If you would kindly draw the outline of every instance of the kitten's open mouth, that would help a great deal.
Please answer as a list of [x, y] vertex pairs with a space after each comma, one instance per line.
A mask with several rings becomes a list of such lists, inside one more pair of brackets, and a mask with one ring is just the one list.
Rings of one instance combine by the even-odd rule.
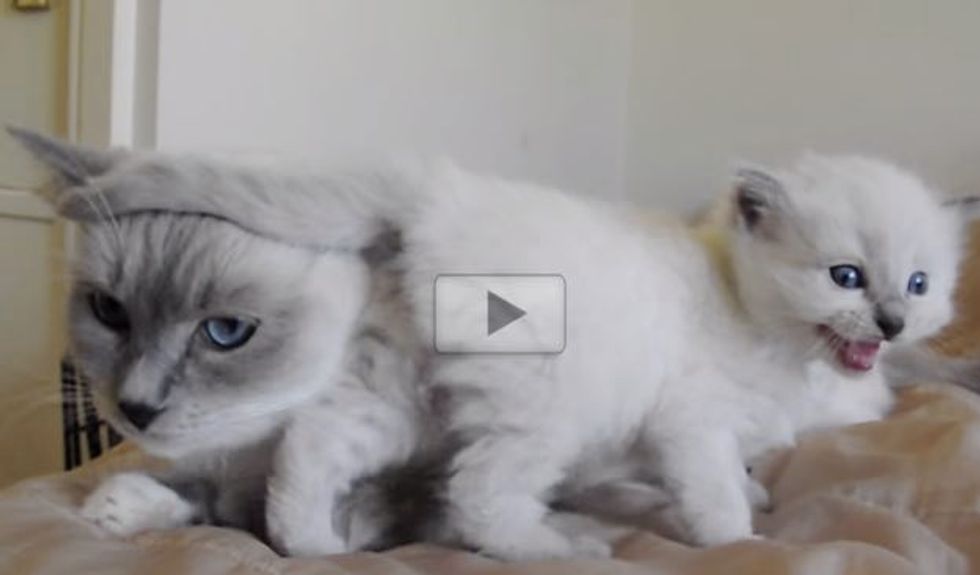
[[881, 340], [847, 340], [826, 325], [820, 325], [817, 332], [828, 341], [830, 348], [834, 350], [838, 360], [845, 368], [855, 371], [865, 372], [873, 369], [881, 344]]

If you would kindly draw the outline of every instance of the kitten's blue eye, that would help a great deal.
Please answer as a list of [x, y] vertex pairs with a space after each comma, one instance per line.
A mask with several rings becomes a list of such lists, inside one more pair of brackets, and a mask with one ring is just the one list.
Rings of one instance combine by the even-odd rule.
[[830, 275], [834, 282], [839, 286], [846, 289], [859, 289], [865, 287], [865, 280], [861, 269], [852, 265], [839, 265], [830, 268]]
[[257, 321], [236, 317], [216, 317], [204, 320], [201, 324], [201, 331], [214, 346], [223, 351], [231, 350], [242, 346], [253, 336], [257, 328]]
[[98, 321], [108, 328], [113, 331], [120, 332], [128, 330], [130, 326], [128, 315], [125, 308], [121, 302], [109, 295], [102, 292], [92, 292], [88, 297], [88, 301], [91, 311]]
[[928, 277], [925, 272], [917, 271], [912, 274], [909, 279], [907, 289], [908, 293], [916, 295], [924, 295], [928, 290]]

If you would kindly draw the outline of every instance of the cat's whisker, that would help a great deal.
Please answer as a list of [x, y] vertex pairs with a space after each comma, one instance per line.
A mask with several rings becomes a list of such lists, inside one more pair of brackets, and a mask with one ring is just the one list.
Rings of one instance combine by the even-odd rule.
[[833, 352], [833, 344], [823, 337], [818, 337], [805, 352], [805, 356], [810, 357], [814, 357], [828, 351]]
[[93, 193], [104, 209], [116, 239], [117, 247], [121, 252], [124, 248], [124, 243], [119, 223], [110, 205], [105, 196], [104, 191], [96, 182], [92, 182]]
[[[66, 161], [71, 164], [76, 174], [85, 175], [87, 179], [86, 186], [81, 187], [78, 192], [81, 196], [98, 215], [101, 221], [107, 220], [114, 230], [119, 243], [119, 248], [122, 248], [122, 238], [119, 229], [118, 223], [109, 204], [105, 199], [103, 191], [86, 164], [77, 156], [73, 154], [62, 154], [62, 161]], [[92, 190], [98, 201], [102, 209], [88, 197], [84, 190]]]
[[[61, 384], [58, 380], [58, 371], [56, 366], [52, 366], [50, 374], [40, 374], [26, 369], [20, 365], [7, 361], [9, 362], [0, 362], [0, 368], [9, 375], [15, 377], [17, 381], [11, 381], [11, 385], [24, 385], [29, 383], [42, 384], [51, 384], [53, 387], [56, 383]], [[0, 341], [5, 341], [1, 338]], [[4, 393], [10, 393], [5, 391]]]
[[236, 426], [251, 423], [257, 420], [265, 419], [286, 413], [295, 408], [294, 404], [285, 402], [280, 406], [261, 408], [255, 408], [247, 410], [243, 409], [239, 406], [234, 408], [217, 412], [213, 411], [208, 414], [210, 421], [218, 422], [219, 425], [225, 425]]
[[13, 427], [22, 422], [29, 417], [33, 417], [46, 412], [54, 418], [60, 419], [61, 415], [62, 397], [57, 397], [14, 398], [7, 402], [9, 413], [0, 425], [0, 430], [6, 428]]
[[65, 193], [80, 197], [91, 209], [96, 216], [99, 224], [107, 226], [111, 232], [111, 236], [115, 242], [114, 248], [118, 253], [122, 253], [123, 249], [123, 242], [119, 225], [108, 204], [101, 189], [100, 190], [93, 181], [88, 188], [74, 189], [66, 191]]

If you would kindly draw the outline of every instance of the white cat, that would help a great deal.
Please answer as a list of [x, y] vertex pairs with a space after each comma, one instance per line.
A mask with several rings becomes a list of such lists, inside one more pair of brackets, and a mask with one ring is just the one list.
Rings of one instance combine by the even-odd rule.
[[[421, 341], [432, 341], [433, 279], [440, 273], [561, 273], [568, 284], [567, 346], [559, 356], [433, 356], [430, 368], [442, 433], [459, 441], [447, 487], [450, 523], [465, 543], [497, 556], [516, 559], [607, 553], [601, 541], [570, 537], [545, 522], [552, 498], [624, 478], [661, 481], [670, 493], [683, 537], [699, 545], [724, 543], [752, 536], [750, 502], [763, 498], [746, 473], [746, 463], [772, 448], [791, 444], [799, 431], [879, 418], [892, 401], [877, 364], [881, 351], [894, 343], [912, 343], [935, 332], [948, 321], [967, 203], [946, 205], [913, 176], [885, 164], [865, 159], [807, 157], [789, 172], [742, 171], [714, 241], [701, 241], [682, 226], [644, 227], [614, 208], [539, 187], [471, 176], [451, 168], [394, 177], [377, 173], [326, 178], [221, 167], [184, 159], [183, 172], [220, 174], [222, 186], [162, 185], [140, 175], [139, 165], [97, 181], [104, 200], [116, 215], [157, 210], [213, 214], [262, 236], [319, 248], [358, 247], [385, 225], [402, 231], [401, 282]], [[336, 453], [308, 451], [297, 445], [288, 498], [300, 502], [319, 502], [316, 479]], [[96, 216], [81, 188], [63, 198], [61, 209], [76, 218]], [[303, 514], [285, 515], [270, 507], [271, 525], [301, 533]]]
[[661, 480], [675, 499], [676, 513], [687, 541], [708, 545], [729, 542], [752, 535], [750, 500], [761, 498], [745, 472], [747, 462], [773, 448], [790, 444], [799, 431], [875, 419], [886, 413], [892, 399], [876, 364], [880, 350], [894, 342], [914, 342], [939, 330], [951, 317], [950, 295], [955, 282], [963, 218], [957, 207], [946, 207], [915, 178], [880, 162], [851, 158], [806, 158], [790, 173], [740, 172], [725, 227], [727, 251], [714, 264], [704, 246], [679, 227], [641, 230], [611, 209], [538, 188], [450, 173], [433, 185], [440, 191], [405, 219], [406, 279], [423, 331], [430, 329], [432, 277], [445, 271], [490, 273], [555, 271], [568, 282], [568, 345], [559, 357], [448, 357], [438, 361], [435, 381], [464, 397], [448, 425], [469, 440], [457, 457], [448, 489], [455, 524], [468, 542], [502, 556], [523, 558], [575, 554], [583, 549], [541, 522], [549, 492], [563, 483], [575, 487], [609, 479], [609, 453], [624, 452], [630, 475]]

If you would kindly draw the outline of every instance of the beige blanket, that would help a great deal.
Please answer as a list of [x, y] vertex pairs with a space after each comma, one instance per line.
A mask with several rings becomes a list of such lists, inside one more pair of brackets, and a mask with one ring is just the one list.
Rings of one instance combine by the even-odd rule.
[[460, 551], [416, 544], [381, 554], [358, 553], [315, 560], [284, 559], [244, 532], [208, 527], [149, 533], [125, 540], [110, 537], [75, 514], [81, 498], [101, 475], [133, 459], [123, 452], [72, 473], [24, 482], [0, 494], [0, 574], [37, 575], [60, 574], [138, 575], [315, 574], [400, 575], [420, 572], [451, 575], [484, 574], [652, 573], [657, 574], [785, 574], [968, 573], [971, 559], [980, 574], [980, 397], [957, 389], [929, 386], [903, 391], [896, 411], [887, 420], [816, 434], [803, 438], [798, 448], [775, 459], [765, 473], [776, 511], [759, 517], [756, 525], [765, 538], [709, 549], [690, 548], [648, 533], [632, 532], [617, 542], [615, 559], [600, 561], [556, 561], [510, 565]]

